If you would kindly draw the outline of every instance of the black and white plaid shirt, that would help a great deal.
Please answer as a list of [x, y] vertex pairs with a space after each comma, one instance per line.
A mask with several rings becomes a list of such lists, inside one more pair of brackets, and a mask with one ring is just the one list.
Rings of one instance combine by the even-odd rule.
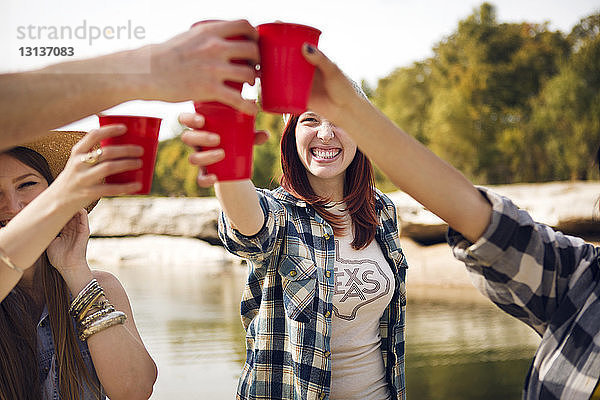
[[457, 232], [450, 229], [448, 233], [448, 242], [452, 246], [455, 257], [465, 263], [477, 288], [503, 310], [532, 327], [542, 338], [525, 383], [523, 399], [589, 399], [598, 381], [600, 374], [600, 271], [598, 261], [599, 249], [578, 238], [565, 235], [539, 223], [534, 222], [526, 211], [521, 210], [507, 198], [498, 195], [484, 188], [479, 188], [493, 206], [492, 221], [484, 234], [474, 245]]
[[[246, 360], [239, 382], [236, 399], [249, 400], [265, 399], [274, 400], [323, 400], [329, 398], [331, 371], [330, 349], [332, 302], [335, 286], [334, 264], [335, 250], [333, 229], [309, 204], [294, 197], [281, 187], [271, 191], [256, 189], [265, 218], [263, 229], [252, 237], [244, 236], [234, 229], [222, 213], [219, 222], [219, 235], [225, 246], [231, 252], [249, 260], [249, 273], [241, 304], [241, 316], [246, 332]], [[395, 275], [395, 289], [393, 297], [380, 319], [379, 330], [381, 341], [381, 352], [386, 370], [386, 379], [393, 400], [405, 400], [404, 351], [404, 339], [406, 298], [405, 279], [407, 264], [399, 242], [395, 205], [382, 192], [376, 191], [376, 209], [379, 220], [375, 238]]]

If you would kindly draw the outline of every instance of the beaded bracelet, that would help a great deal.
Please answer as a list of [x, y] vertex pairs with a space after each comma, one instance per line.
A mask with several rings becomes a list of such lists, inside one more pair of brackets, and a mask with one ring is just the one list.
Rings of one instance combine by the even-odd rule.
[[100, 318], [113, 312], [116, 311], [114, 307], [115, 306], [110, 305], [93, 313], [88, 315], [80, 324], [82, 328], [81, 330], [83, 330], [88, 327]]
[[10, 258], [2, 248], [0, 248], [0, 261], [1, 261], [7, 266], [11, 269], [15, 271], [20, 273], [24, 273], [24, 270], [18, 267], [14, 264]]
[[103, 298], [93, 303], [89, 310], [85, 313], [84, 317], [86, 317], [104, 309], [108, 307], [112, 307], [112, 306], [104, 296]]
[[84, 329], [79, 336], [81, 341], [85, 341], [91, 336], [108, 328], [118, 324], [123, 324], [127, 318], [124, 312], [118, 311], [114, 311], [109, 314], [101, 318], [95, 322], [89, 327]]

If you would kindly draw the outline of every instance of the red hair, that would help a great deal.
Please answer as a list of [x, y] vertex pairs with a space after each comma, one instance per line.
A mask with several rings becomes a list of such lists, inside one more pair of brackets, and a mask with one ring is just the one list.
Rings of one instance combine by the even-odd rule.
[[[344, 195], [343, 199], [352, 220], [354, 238], [351, 244], [354, 249], [362, 249], [369, 245], [374, 238], [378, 222], [375, 206], [374, 174], [371, 162], [358, 148], [354, 157], [354, 159], [345, 171]], [[334, 234], [340, 234], [343, 229], [343, 218], [328, 211], [327, 204], [331, 199], [319, 197], [314, 191], [309, 182], [306, 170], [298, 155], [295, 135], [296, 127], [299, 116], [291, 116], [281, 137], [281, 163], [283, 174], [279, 184], [290, 193], [311, 205], [334, 229]]]

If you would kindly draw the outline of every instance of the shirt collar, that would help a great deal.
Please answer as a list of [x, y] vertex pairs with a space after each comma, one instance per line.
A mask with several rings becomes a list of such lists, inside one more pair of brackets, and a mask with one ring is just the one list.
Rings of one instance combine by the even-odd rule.
[[[304, 201], [295, 197], [282, 187], [280, 186], [273, 190], [274, 197], [278, 199], [295, 205], [299, 207], [307, 208], [307, 203]], [[375, 208], [378, 215], [384, 209], [384, 204], [382, 200], [382, 192], [375, 188]]]

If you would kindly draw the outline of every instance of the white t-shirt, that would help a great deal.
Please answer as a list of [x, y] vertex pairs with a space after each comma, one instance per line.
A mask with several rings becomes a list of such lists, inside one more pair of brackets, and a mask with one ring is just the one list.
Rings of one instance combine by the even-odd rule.
[[334, 263], [335, 273], [335, 291], [333, 297], [333, 308], [331, 346], [332, 360], [331, 391], [330, 398], [334, 400], [385, 400], [390, 398], [385, 377], [385, 369], [380, 347], [379, 321], [385, 309], [392, 299], [395, 287], [395, 281], [392, 271], [375, 239], [366, 248], [356, 251], [351, 246], [352, 234], [335, 238], [336, 258]]

